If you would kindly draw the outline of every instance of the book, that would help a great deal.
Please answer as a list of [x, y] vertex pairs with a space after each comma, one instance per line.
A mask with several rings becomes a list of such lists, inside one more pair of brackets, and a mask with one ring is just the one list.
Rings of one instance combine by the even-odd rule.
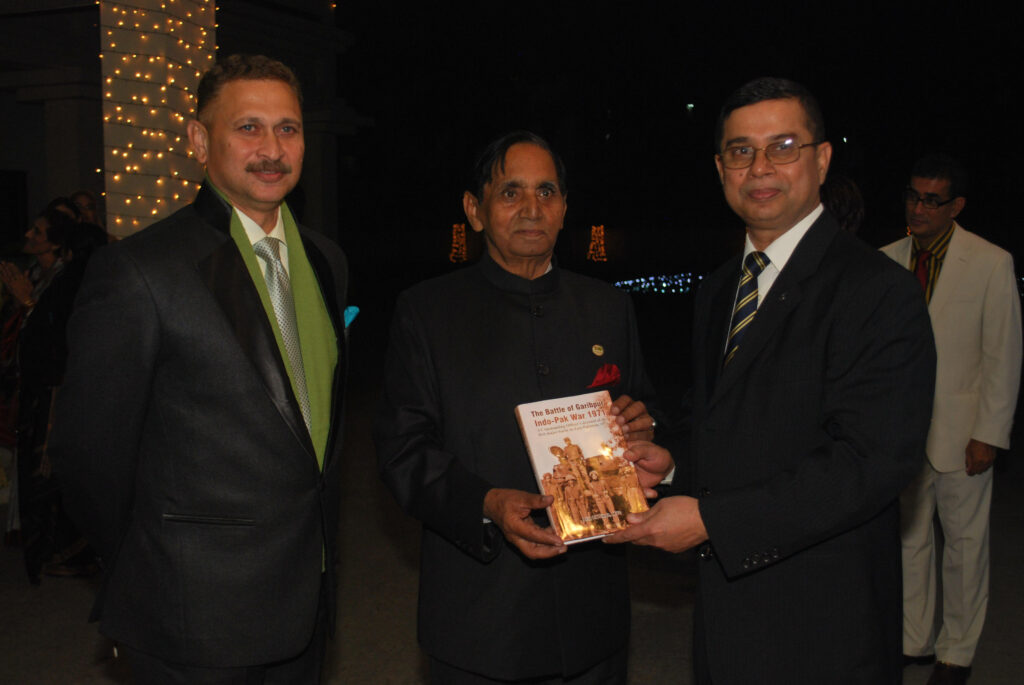
[[626, 514], [647, 511], [648, 505], [633, 464], [622, 456], [627, 447], [625, 438], [615, 418], [609, 414], [612, 403], [608, 390], [517, 405], [515, 411], [541, 493], [550, 495], [555, 499], [547, 511], [553, 530], [568, 544], [601, 537], [627, 528]]

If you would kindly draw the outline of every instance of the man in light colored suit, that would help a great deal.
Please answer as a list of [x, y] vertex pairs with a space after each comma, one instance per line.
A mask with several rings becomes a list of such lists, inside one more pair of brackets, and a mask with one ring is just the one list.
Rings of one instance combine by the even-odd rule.
[[[884, 253], [916, 274], [926, 295], [937, 351], [937, 373], [933, 412], [922, 470], [901, 497], [904, 591], [904, 651], [906, 664], [938, 662], [929, 683], [963, 683], [967, 678], [986, 615], [989, 573], [988, 533], [993, 461], [998, 448], [1007, 449], [1019, 385], [1021, 365], [1021, 313], [1011, 254], [964, 229], [955, 220], [965, 205], [966, 175], [959, 163], [944, 155], [929, 155], [916, 162], [904, 197], [909, 236], [882, 248]], [[942, 563], [943, 623], [936, 639], [933, 626], [936, 601], [936, 578], [933, 519], [937, 509], [945, 538]]]
[[208, 177], [192, 203], [136, 235], [100, 250], [91, 262], [69, 326], [70, 356], [49, 446], [56, 472], [62, 477], [68, 507], [103, 559], [106, 574], [93, 613], [102, 633], [119, 643], [138, 683], [209, 685], [319, 682], [325, 639], [333, 614], [335, 548], [340, 491], [341, 412], [345, 362], [344, 321], [347, 269], [343, 252], [325, 237], [298, 225], [284, 200], [299, 180], [305, 148], [299, 84], [290, 68], [266, 57], [233, 55], [204, 74], [196, 92], [196, 119], [187, 124], [190, 142]]

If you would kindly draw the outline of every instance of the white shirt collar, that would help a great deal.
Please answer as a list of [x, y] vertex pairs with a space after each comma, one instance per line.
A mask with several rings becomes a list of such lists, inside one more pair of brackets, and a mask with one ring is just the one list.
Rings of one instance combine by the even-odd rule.
[[[782, 270], [798, 244], [802, 238], [824, 210], [823, 206], [819, 203], [817, 207], [795, 225], [777, 238], [763, 251], [768, 257], [771, 264], [775, 266], [778, 271]], [[746, 239], [743, 257], [755, 250], [748, 233]]]
[[262, 227], [247, 215], [236, 208], [234, 210], [238, 216], [249, 240], [252, 245], [254, 245], [265, 237], [274, 237], [286, 244], [282, 213], [279, 207], [277, 211], [277, 217], [275, 226], [269, 234], [264, 231]]
[[[264, 231], [260, 225], [244, 213], [234, 209], [250, 242], [254, 246], [258, 242], [268, 236], [278, 239], [281, 243], [278, 253], [286, 273], [290, 274], [290, 268], [288, 254], [288, 248], [284, 229], [282, 212], [279, 206], [277, 213], [277, 218], [275, 226], [269, 234]], [[266, 265], [263, 259], [257, 259], [261, 272], [266, 276]]]

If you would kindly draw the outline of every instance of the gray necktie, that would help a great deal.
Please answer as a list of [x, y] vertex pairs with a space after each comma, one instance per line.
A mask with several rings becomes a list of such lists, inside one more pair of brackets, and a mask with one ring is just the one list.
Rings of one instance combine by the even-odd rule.
[[265, 278], [270, 298], [289, 359], [299, 403], [307, 430], [310, 426], [310, 407], [293, 299], [290, 290], [289, 278], [279, 255], [280, 240], [272, 237], [267, 237], [254, 244], [255, 254], [266, 262]]

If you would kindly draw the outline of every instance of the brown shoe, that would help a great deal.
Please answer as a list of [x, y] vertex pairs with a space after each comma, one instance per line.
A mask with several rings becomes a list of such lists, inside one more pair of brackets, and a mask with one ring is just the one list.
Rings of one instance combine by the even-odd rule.
[[971, 672], [971, 668], [939, 661], [938, 660], [926, 685], [965, 685]]

